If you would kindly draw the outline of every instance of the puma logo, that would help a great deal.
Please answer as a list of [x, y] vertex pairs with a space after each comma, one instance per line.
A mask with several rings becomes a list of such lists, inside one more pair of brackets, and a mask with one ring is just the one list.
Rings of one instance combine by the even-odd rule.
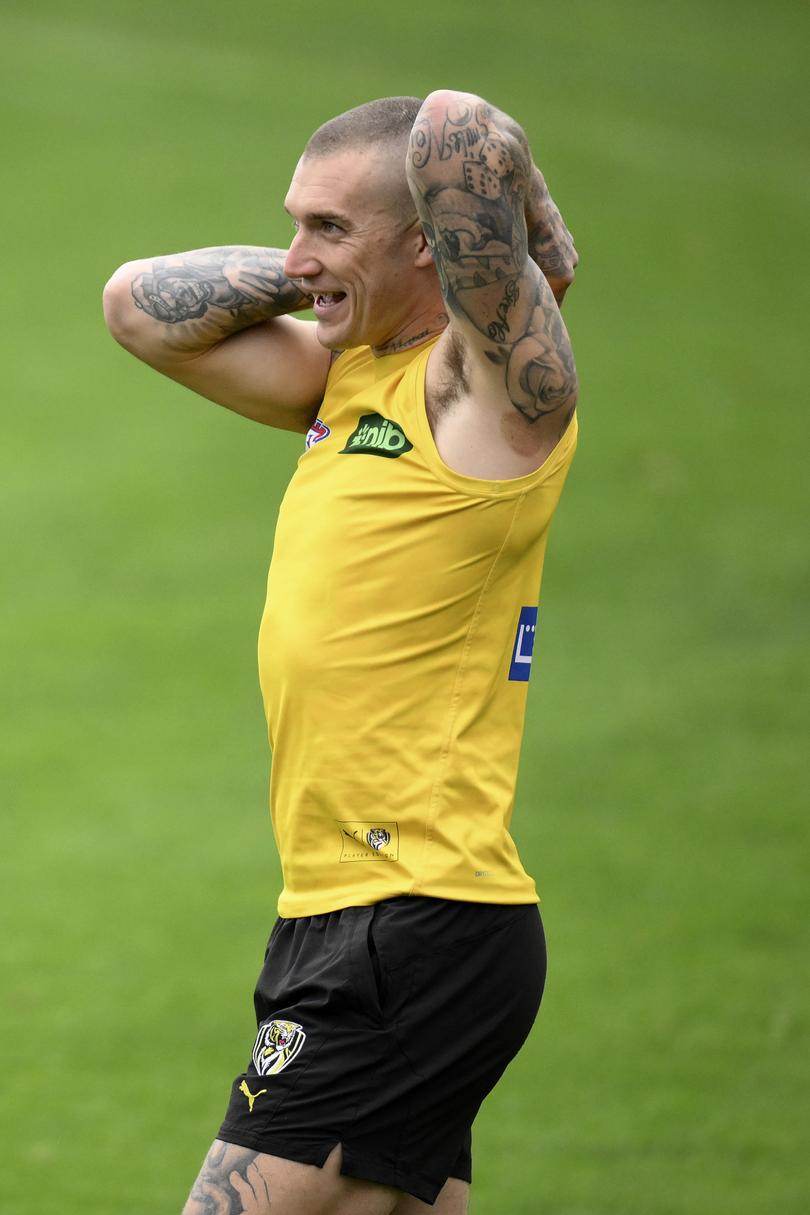
[[240, 1086], [239, 1091], [245, 1095], [249, 1104], [249, 1113], [251, 1113], [252, 1115], [254, 1103], [258, 1097], [267, 1092], [268, 1090], [264, 1089], [254, 1094], [249, 1090], [247, 1082], [243, 1080]]

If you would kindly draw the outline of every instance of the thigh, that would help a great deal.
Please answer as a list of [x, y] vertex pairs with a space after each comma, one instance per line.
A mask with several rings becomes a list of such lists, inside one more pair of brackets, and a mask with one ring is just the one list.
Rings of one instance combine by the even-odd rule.
[[[392, 1188], [340, 1175], [341, 1149], [339, 1145], [332, 1152], [323, 1166], [307, 1165], [215, 1140], [196, 1180], [183, 1211], [183, 1215], [393, 1215], [402, 1194]], [[434, 1208], [441, 1215], [456, 1215], [455, 1208], [444, 1211]], [[408, 1208], [405, 1215], [416, 1215], [417, 1208]], [[418, 1204], [428, 1212], [431, 1208]]]

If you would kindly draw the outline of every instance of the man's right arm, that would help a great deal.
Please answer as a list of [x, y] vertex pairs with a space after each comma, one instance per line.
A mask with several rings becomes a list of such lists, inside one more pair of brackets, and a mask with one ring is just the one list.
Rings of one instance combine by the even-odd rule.
[[119, 343], [150, 366], [209, 399], [264, 424], [305, 432], [315, 417], [324, 392], [331, 354], [316, 339], [316, 324], [288, 315], [308, 308], [312, 301], [282, 271], [287, 251], [246, 246], [205, 249], [148, 260], [129, 262], [118, 269], [104, 288], [104, 312], [109, 329]]

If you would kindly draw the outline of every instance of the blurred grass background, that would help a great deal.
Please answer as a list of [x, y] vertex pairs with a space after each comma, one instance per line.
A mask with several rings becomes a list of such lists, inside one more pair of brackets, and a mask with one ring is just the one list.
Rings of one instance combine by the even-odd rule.
[[303, 139], [326, 117], [374, 96], [455, 87], [475, 90], [521, 119], [582, 252], [581, 273], [565, 307], [581, 372], [581, 446], [551, 538], [515, 828], [527, 865], [538, 876], [551, 952], [548, 994], [533, 1038], [477, 1121], [474, 1215], [790, 1215], [806, 1210], [808, 1097], [807, 562], [807, 369], [808, 101], [805, 77], [809, 8], [795, 0], [754, 3], [569, 0], [565, 5], [412, 0], [405, 8], [176, 0], [0, 4], [4, 232], [2, 468], [2, 801], [1, 1208], [6, 1215], [178, 1212], [252, 1040], [251, 988], [274, 913], [279, 879], [266, 813], [267, 761], [254, 649], [277, 506], [301, 439], [259, 429], [165, 382], [117, 349], [101, 324], [100, 289], [113, 268], [130, 258], [219, 243], [288, 243], [281, 200]]

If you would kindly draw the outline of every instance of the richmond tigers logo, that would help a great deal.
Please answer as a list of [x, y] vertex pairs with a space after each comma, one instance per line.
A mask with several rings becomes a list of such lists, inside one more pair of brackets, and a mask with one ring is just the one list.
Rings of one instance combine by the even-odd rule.
[[260, 1076], [278, 1074], [294, 1060], [305, 1043], [306, 1035], [300, 1024], [285, 1020], [272, 1020], [261, 1025], [257, 1037], [252, 1056], [254, 1065]]
[[378, 852], [389, 844], [391, 839], [390, 833], [386, 830], [382, 828], [373, 828], [367, 832], [366, 838], [368, 843], [374, 850]]

